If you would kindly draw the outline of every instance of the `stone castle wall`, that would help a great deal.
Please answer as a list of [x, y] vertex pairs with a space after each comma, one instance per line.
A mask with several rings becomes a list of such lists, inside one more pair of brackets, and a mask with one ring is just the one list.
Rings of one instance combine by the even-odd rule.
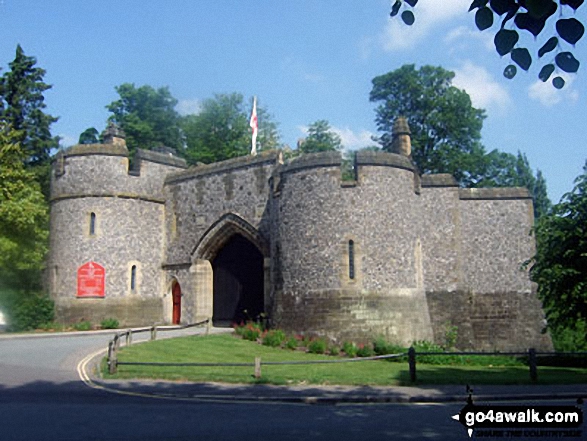
[[[162, 278], [161, 261], [165, 247], [165, 213], [163, 182], [167, 174], [182, 167], [182, 163], [157, 153], [139, 151], [136, 156], [137, 168], [129, 171], [128, 154], [125, 147], [110, 145], [80, 145], [60, 153], [55, 160], [52, 179], [51, 204], [51, 240], [48, 266], [51, 294], [56, 304], [56, 314], [58, 319], [68, 322], [84, 319], [97, 323], [107, 317], [116, 317], [124, 326], [161, 322], [162, 300]], [[105, 268], [104, 298], [77, 297], [77, 272], [79, 267], [88, 262], [96, 262]], [[131, 269], [135, 265], [135, 288], [131, 290]], [[92, 212], [94, 216], [94, 232], [90, 231]]]
[[[180, 159], [159, 153], [138, 151], [135, 167], [130, 170], [125, 146], [77, 146], [56, 157], [52, 187], [50, 280], [59, 318], [69, 320], [85, 317], [97, 322], [112, 315], [128, 325], [171, 321], [171, 285], [177, 281], [182, 288], [181, 319], [184, 323], [211, 317], [213, 301], [213, 259], [233, 234], [240, 234], [256, 246], [264, 257], [264, 301], [273, 324], [288, 330], [346, 340], [364, 341], [379, 335], [397, 343], [410, 344], [416, 340], [433, 340], [443, 344], [447, 329], [457, 325], [459, 348], [496, 349], [550, 348], [548, 337], [540, 335], [542, 314], [535, 290], [521, 264], [533, 254], [532, 203], [525, 189], [459, 189], [451, 175], [420, 175], [406, 156], [380, 152], [358, 152], [355, 164], [356, 180], [341, 180], [341, 155], [336, 152], [305, 155], [282, 165], [279, 152], [268, 152], [188, 169]], [[96, 261], [106, 268], [106, 297], [101, 299], [76, 298], [76, 268], [88, 261]], [[130, 290], [130, 266], [139, 268], [136, 291]], [[96, 213], [96, 234], [88, 235], [89, 213]]]

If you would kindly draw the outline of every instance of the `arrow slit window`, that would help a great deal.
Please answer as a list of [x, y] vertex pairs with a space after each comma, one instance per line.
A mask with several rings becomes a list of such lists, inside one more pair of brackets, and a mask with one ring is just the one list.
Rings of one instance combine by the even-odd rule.
[[89, 234], [91, 236], [95, 236], [96, 232], [96, 214], [93, 212], [91, 212], [90, 215]]

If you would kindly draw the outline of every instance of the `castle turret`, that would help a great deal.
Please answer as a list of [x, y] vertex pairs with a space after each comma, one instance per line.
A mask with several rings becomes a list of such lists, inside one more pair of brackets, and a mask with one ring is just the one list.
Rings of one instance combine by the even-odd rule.
[[399, 116], [395, 121], [393, 125], [392, 136], [392, 153], [397, 153], [409, 157], [411, 156], [411, 132], [409, 126], [405, 117]]
[[104, 144], [110, 144], [118, 146], [126, 146], [125, 135], [124, 131], [114, 122], [110, 121], [107, 127], [103, 133], [102, 133]]

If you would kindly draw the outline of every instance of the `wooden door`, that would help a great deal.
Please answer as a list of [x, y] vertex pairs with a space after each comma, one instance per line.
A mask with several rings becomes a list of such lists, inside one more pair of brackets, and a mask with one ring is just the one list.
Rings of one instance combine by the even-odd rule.
[[172, 288], [173, 313], [172, 322], [174, 324], [179, 324], [181, 317], [181, 288], [179, 283], [175, 282]]

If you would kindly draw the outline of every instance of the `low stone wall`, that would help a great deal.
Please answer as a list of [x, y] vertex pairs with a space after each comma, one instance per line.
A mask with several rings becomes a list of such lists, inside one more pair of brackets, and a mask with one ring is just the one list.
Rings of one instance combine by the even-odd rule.
[[88, 320], [94, 325], [99, 325], [102, 320], [109, 318], [114, 318], [118, 320], [121, 327], [145, 326], [155, 324], [163, 323], [163, 306], [161, 298], [151, 298], [147, 299], [135, 298], [112, 298], [108, 299], [92, 298], [77, 298], [75, 299], [59, 299], [55, 301], [55, 317], [56, 321], [67, 324]]
[[408, 289], [385, 294], [365, 291], [344, 289], [312, 291], [304, 295], [293, 293], [278, 293], [274, 304], [278, 305], [272, 316], [275, 326], [289, 332], [301, 333], [311, 336], [320, 336], [341, 343], [347, 340], [359, 343], [371, 343], [375, 337], [381, 336], [389, 341], [409, 345], [415, 340], [432, 340], [432, 333], [426, 300], [423, 293]]
[[446, 341], [445, 337], [448, 327], [456, 326], [457, 338], [456, 345], [459, 350], [500, 351], [524, 351], [532, 347], [538, 350], [551, 351], [553, 347], [549, 335], [541, 333], [545, 325], [540, 303], [534, 292], [503, 292], [479, 293], [456, 291], [454, 292], [427, 292], [427, 296], [435, 343], [443, 345]]

